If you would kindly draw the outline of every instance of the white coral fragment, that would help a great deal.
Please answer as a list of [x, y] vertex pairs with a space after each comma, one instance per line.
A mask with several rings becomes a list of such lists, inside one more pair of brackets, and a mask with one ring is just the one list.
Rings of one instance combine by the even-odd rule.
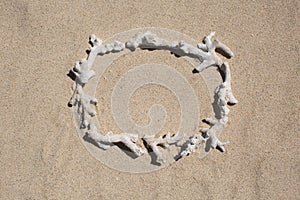
[[220, 54], [229, 59], [233, 57], [234, 55], [232, 51], [231, 51], [229, 47], [228, 47], [224, 44], [217, 40], [218, 43], [216, 47], [216, 52], [220, 53]]
[[202, 44], [198, 44], [198, 48], [202, 51], [207, 55], [205, 59], [195, 70], [196, 71], [200, 72], [207, 68], [211, 66], [217, 66], [217, 67], [221, 66], [222, 62], [221, 58], [216, 54], [216, 51], [215, 51], [219, 43], [219, 41], [217, 40], [211, 41], [212, 38], [215, 34], [215, 32], [211, 32], [210, 34], [205, 37]]
[[210, 128], [205, 130], [203, 128], [202, 131], [204, 134], [205, 132], [208, 137], [207, 141], [210, 146], [210, 147], [214, 148], [218, 148], [217, 147], [223, 152], [225, 151], [224, 145], [229, 144], [228, 140], [227, 142], [222, 142], [218, 139], [217, 134], [219, 134], [222, 130], [225, 125], [222, 121], [223, 120], [220, 120], [216, 122], [218, 123], [212, 124]]
[[130, 40], [126, 43], [126, 48], [131, 49], [129, 50], [134, 50], [139, 47], [140, 48], [153, 48], [155, 49], [159, 47], [164, 45], [165, 41], [165, 40], [158, 38], [154, 33], [153, 35], [150, 31], [146, 31], [148, 32], [136, 34], [135, 37]]
[[97, 99], [86, 94], [84, 92], [82, 88], [82, 85], [78, 84], [77, 84], [75, 86], [74, 92], [70, 101], [69, 100], [69, 105], [73, 106], [73, 105], [77, 104], [78, 105], [78, 109], [77, 112], [80, 117], [82, 123], [81, 124], [81, 128], [85, 128], [89, 125], [91, 117], [93, 117], [96, 115], [96, 111], [93, 107], [92, 105], [96, 105], [97, 103]]
[[125, 133], [117, 134], [109, 134], [103, 135], [97, 131], [96, 127], [94, 125], [90, 125], [90, 126], [87, 132], [88, 136], [95, 142], [96, 142], [99, 147], [105, 150], [106, 150], [112, 146], [116, 143], [120, 142], [127, 146], [133, 153], [138, 156], [142, 156], [145, 152], [143, 148], [139, 147], [136, 143], [138, 140], [138, 135], [136, 134]]
[[92, 47], [98, 46], [102, 44], [102, 40], [96, 37], [95, 34], [90, 35], [90, 39], [89, 37], [90, 42], [92, 45]]
[[227, 94], [227, 83], [223, 82], [221, 85], [216, 88], [214, 98], [213, 107], [215, 115], [214, 118], [206, 118], [204, 121], [210, 125], [210, 128], [206, 128], [201, 130], [201, 132], [206, 134], [207, 138], [204, 139], [202, 136], [198, 135], [189, 139], [187, 142], [187, 144], [183, 149], [180, 154], [180, 158], [189, 154], [195, 151], [199, 145], [201, 141], [205, 141], [208, 146], [209, 144], [211, 148], [219, 148], [222, 152], [226, 151], [224, 146], [230, 142], [222, 142], [218, 139], [217, 135], [221, 132], [223, 128], [226, 124], [228, 122], [228, 118], [229, 110], [227, 106], [227, 102], [226, 98]]
[[200, 145], [206, 141], [206, 139], [205, 139], [199, 134], [194, 134], [194, 135], [190, 137], [188, 141], [183, 145], [183, 151], [181, 151], [178, 158], [177, 159], [177, 160], [183, 157], [187, 156], [192, 153], [196, 151], [199, 147]]
[[232, 92], [231, 85], [231, 78], [229, 64], [226, 62], [224, 62], [220, 69], [224, 74], [225, 78], [224, 82], [226, 89], [226, 96], [228, 103], [232, 104], [233, 105], [237, 103], [238, 103], [238, 101], [234, 96]]
[[164, 158], [162, 153], [159, 149], [159, 146], [161, 146], [164, 148], [168, 148], [169, 146], [170, 145], [175, 144], [182, 140], [185, 136], [185, 134], [181, 134], [177, 133], [175, 135], [171, 136], [171, 133], [167, 133], [166, 135], [155, 138], [155, 136], [146, 135], [142, 138], [153, 151], [156, 156], [156, 161], [160, 163], [165, 163], [166, 159]]
[[77, 81], [79, 81], [79, 83], [83, 84], [87, 83], [89, 79], [91, 79], [94, 75], [95, 77], [95, 73], [92, 69], [91, 71], [89, 66], [88, 68], [88, 62], [85, 60], [83, 60], [79, 62], [76, 62], [74, 67], [73, 70], [76, 75]]
[[220, 52], [224, 56], [230, 59], [233, 55], [232, 51], [226, 46], [217, 40], [212, 41], [212, 37], [215, 35], [215, 31], [211, 33], [205, 37], [203, 43], [198, 44], [198, 48], [186, 43], [182, 41], [176, 42], [170, 42], [166, 40], [162, 39], [158, 37], [154, 34], [149, 31], [145, 33], [140, 33], [126, 43], [126, 48], [127, 48], [133, 51], [138, 48], [145, 49], [150, 49], [167, 50], [173, 53], [178, 56], [187, 56], [197, 58], [201, 62], [199, 66], [193, 72], [200, 72], [209, 67], [212, 66], [220, 67], [223, 63], [220, 57], [215, 52]]
[[224, 126], [227, 124], [228, 120], [229, 109], [227, 105], [228, 103], [233, 104], [237, 103], [237, 101], [233, 95], [231, 90], [230, 81], [229, 65], [225, 62], [222, 66], [222, 69], [225, 73], [224, 82], [221, 83], [216, 89], [214, 97], [213, 107], [215, 115], [215, 120], [209, 118], [205, 120], [210, 126], [211, 127], [207, 130], [201, 131], [205, 133], [206, 133], [209, 138], [210, 144], [212, 148], [214, 148], [219, 147], [221, 151], [225, 151], [225, 150], [224, 146], [230, 142], [222, 142], [217, 138], [217, 134], [220, 133]]

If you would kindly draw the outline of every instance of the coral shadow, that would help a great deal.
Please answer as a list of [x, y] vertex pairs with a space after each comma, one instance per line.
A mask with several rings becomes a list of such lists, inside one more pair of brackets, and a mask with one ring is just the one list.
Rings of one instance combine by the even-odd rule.
[[76, 81], [76, 74], [71, 70], [70, 70], [67, 75], [71, 80]]

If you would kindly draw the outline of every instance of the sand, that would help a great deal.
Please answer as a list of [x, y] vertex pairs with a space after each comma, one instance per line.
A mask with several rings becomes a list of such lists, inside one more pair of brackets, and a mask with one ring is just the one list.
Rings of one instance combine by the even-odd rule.
[[[299, 3], [295, 1], [180, 1], [76, 1], [0, 1], [1, 78], [0, 163], [0, 199], [6, 199], [245, 199], [300, 199], [299, 132]], [[219, 39], [231, 48], [235, 56], [230, 62], [232, 77], [232, 86], [239, 103], [231, 109], [229, 122], [220, 139], [231, 141], [224, 154], [215, 150], [203, 159], [198, 159], [196, 155], [191, 155], [161, 170], [145, 174], [128, 174], [111, 169], [95, 159], [85, 148], [77, 134], [72, 115], [72, 109], [67, 106], [73, 83], [66, 75], [76, 61], [86, 56], [85, 52], [88, 36], [93, 33], [104, 39], [108, 38], [120, 32], [141, 27], [161, 27], [181, 32], [199, 41], [211, 31], [216, 31]], [[145, 122], [143, 115], [133, 111], [134, 119]], [[134, 96], [136, 101], [143, 98], [144, 90]], [[169, 109], [176, 114], [178, 106], [175, 101], [174, 106]], [[105, 129], [117, 128], [108, 122]], [[174, 102], [172, 98], [165, 103], [170, 104]], [[144, 109], [137, 105], [136, 109]]]

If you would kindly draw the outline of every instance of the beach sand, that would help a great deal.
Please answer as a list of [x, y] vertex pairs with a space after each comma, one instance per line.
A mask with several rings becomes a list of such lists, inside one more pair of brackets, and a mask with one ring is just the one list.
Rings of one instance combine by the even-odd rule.
[[[238, 199], [300, 199], [299, 103], [299, 3], [295, 1], [177, 1], [75, 1], [4, 1], [0, 2], [1, 79], [0, 154], [0, 199]], [[216, 31], [218, 39], [230, 47], [235, 55], [229, 62], [231, 68], [232, 88], [239, 103], [230, 108], [229, 121], [220, 138], [231, 141], [224, 153], [215, 150], [203, 159], [198, 159], [197, 154], [186, 157], [161, 170], [144, 174], [130, 174], [111, 169], [94, 158], [86, 149], [78, 136], [73, 120], [72, 110], [67, 105], [72, 93], [73, 81], [66, 75], [76, 61], [86, 57], [89, 35], [93, 33], [104, 40], [120, 32], [143, 27], [155, 27], [166, 28], [186, 34], [198, 41], [212, 31]], [[165, 104], [170, 106], [170, 112], [177, 116], [178, 105], [172, 95], [165, 99]], [[145, 108], [137, 105], [132, 118], [146, 124], [145, 115], [136, 111]], [[110, 130], [116, 128], [108, 115], [104, 129]], [[136, 102], [144, 99], [145, 89], [134, 96]], [[107, 76], [107, 83], [115, 78]]]

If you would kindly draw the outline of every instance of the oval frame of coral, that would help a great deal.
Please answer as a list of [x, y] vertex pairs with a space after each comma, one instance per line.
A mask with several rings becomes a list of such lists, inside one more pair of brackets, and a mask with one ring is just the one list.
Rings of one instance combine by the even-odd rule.
[[[184, 38], [194, 41], [185, 35], [171, 30], [158, 28], [145, 28], [143, 29], [136, 29], [114, 36], [113, 39], [118, 38], [112, 42], [106, 42], [104, 43], [94, 35], [90, 36], [89, 42], [91, 46], [87, 58], [76, 63], [70, 74], [74, 76], [75, 85], [73, 94], [69, 102], [69, 106], [75, 106], [74, 112], [75, 122], [80, 137], [84, 140], [84, 144], [91, 154], [110, 167], [122, 171], [134, 173], [141, 173], [153, 171], [164, 167], [196, 151], [202, 145], [199, 156], [204, 157], [214, 147], [224, 152], [224, 146], [229, 142], [221, 142], [217, 137], [227, 122], [229, 110], [227, 104], [235, 105], [237, 101], [233, 95], [231, 89], [230, 71], [228, 63], [221, 60], [219, 54], [229, 58], [233, 56], [232, 51], [222, 43], [217, 40], [211, 40], [215, 33], [213, 32], [206, 36], [203, 41], [195, 47], [181, 40]], [[202, 133], [193, 133], [187, 140], [185, 135], [179, 134], [167, 134], [163, 137], [145, 136], [141, 138], [136, 134], [132, 133], [110, 134], [103, 135], [97, 130], [99, 126], [94, 106], [98, 103], [94, 96], [87, 93], [86, 89], [94, 76], [101, 75], [110, 64], [124, 54], [139, 49], [146, 50], [163, 50], [171, 52], [177, 56], [184, 57], [195, 67], [193, 73], [200, 73], [206, 83], [213, 101], [213, 106], [214, 116], [203, 120], [211, 127], [201, 130]], [[170, 145], [174, 146], [180, 142], [182, 147], [176, 147], [177, 155], [172, 154], [173, 159], [165, 159], [164, 153], [171, 151], [162, 151], [168, 149]], [[108, 54], [112, 54], [117, 55], [103, 60], [101, 69], [92, 69], [96, 58], [100, 55], [103, 59]], [[120, 160], [120, 148], [115, 145], [121, 143], [130, 151], [125, 152], [130, 156], [124, 156]], [[171, 34], [180, 42], [168, 41], [156, 36], [158, 35], [166, 35], [169, 39]], [[125, 42], [118, 42], [119, 38], [121, 39], [128, 38], [128, 36], [135, 36]], [[221, 83], [216, 82], [215, 76], [219, 74], [222, 79]], [[141, 146], [136, 143], [142, 138], [146, 146]], [[149, 159], [141, 159], [146, 153], [149, 153]], [[217, 67], [218, 71], [207, 69], [212, 66]], [[113, 149], [109, 154], [105, 153], [109, 149]], [[96, 85], [98, 81], [94, 81], [92, 85]], [[150, 156], [149, 149], [153, 150]], [[181, 140], [185, 140], [184, 144]]]

